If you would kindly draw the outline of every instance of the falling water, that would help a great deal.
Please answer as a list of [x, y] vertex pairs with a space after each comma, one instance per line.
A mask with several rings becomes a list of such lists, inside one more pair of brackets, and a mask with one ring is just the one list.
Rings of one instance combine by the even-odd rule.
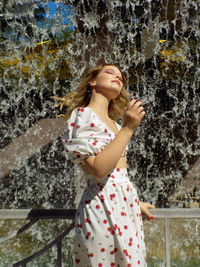
[[200, 194], [199, 188], [200, 148], [199, 136], [200, 132], [199, 114], [200, 108], [200, 5], [198, 0], [144, 1], [135, 0], [119, 1], [90, 0], [72, 1], [21, 1], [10, 0], [0, 3], [0, 19], [1, 23], [0, 42], [0, 71], [1, 75], [0, 92], [1, 105], [0, 138], [1, 151], [0, 190], [1, 208], [75, 208], [76, 204], [75, 192], [79, 192], [78, 180], [73, 180], [74, 171], [73, 166], [65, 155], [60, 136], [64, 130], [64, 123], [55, 119], [60, 112], [54, 108], [54, 103], [50, 97], [54, 95], [63, 96], [70, 90], [74, 90], [80, 77], [91, 67], [104, 62], [118, 62], [125, 73], [128, 81], [128, 90], [132, 96], [143, 100], [146, 112], [145, 118], [133, 137], [129, 147], [128, 163], [130, 178], [136, 184], [141, 201], [150, 201], [158, 207], [187, 207], [192, 201], [198, 205]]

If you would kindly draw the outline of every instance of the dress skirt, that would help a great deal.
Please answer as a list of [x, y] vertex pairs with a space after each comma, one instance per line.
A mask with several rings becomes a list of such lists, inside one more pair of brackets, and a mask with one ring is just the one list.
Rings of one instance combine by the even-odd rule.
[[127, 170], [122, 168], [116, 168], [105, 179], [99, 182], [94, 179], [91, 175], [87, 175], [87, 185], [80, 202], [75, 219], [76, 226], [75, 231], [75, 267], [134, 267], [139, 266], [143, 267], [147, 266], [142, 219], [139, 204], [138, 196], [135, 188], [133, 184], [129, 179], [127, 174]]

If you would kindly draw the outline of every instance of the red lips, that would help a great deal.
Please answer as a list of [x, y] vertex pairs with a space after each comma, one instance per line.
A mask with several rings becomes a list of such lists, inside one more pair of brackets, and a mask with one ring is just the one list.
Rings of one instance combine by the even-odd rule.
[[118, 80], [114, 80], [111, 82], [115, 82], [119, 84], [120, 86], [120, 81]]

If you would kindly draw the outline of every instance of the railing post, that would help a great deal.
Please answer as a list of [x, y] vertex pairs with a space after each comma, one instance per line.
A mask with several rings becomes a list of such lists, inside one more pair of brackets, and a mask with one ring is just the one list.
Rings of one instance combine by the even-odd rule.
[[61, 245], [62, 240], [59, 240], [57, 243], [57, 267], [62, 267], [62, 243]]
[[170, 267], [170, 236], [169, 223], [168, 219], [165, 219], [165, 253], [166, 267]]

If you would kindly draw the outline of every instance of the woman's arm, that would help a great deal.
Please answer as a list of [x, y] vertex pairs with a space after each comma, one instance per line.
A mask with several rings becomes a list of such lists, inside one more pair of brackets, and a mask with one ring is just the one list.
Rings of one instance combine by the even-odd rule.
[[100, 180], [104, 178], [111, 170], [115, 168], [125, 148], [132, 136], [134, 132], [140, 123], [145, 114], [145, 113], [140, 101], [136, 102], [136, 100], [132, 100], [128, 105], [125, 111], [124, 115], [123, 126], [119, 132], [116, 136], [105, 149], [98, 153], [96, 157], [90, 157], [84, 161], [86, 167], [88, 172], [92, 174], [95, 178]]

